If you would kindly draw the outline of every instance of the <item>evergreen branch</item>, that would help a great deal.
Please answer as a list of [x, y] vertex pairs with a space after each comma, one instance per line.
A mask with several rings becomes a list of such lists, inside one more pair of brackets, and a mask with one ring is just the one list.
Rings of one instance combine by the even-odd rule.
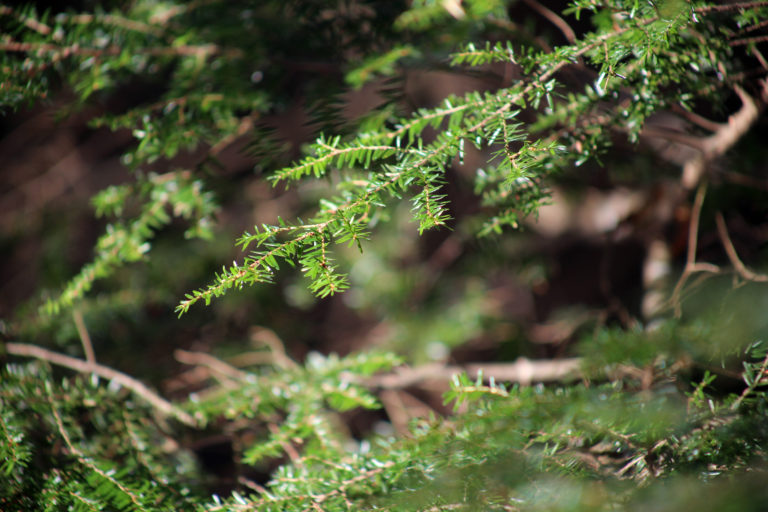
[[[52, 396], [49, 388], [47, 386], [47, 395], [51, 410], [55, 419], [58, 431], [72, 455], [74, 455], [80, 463], [119, 490], [132, 503], [136, 510], [146, 511], [148, 509], [144, 507], [138, 495], [119, 481], [111, 474], [98, 467], [94, 462], [75, 446], [65, 428], [61, 417]], [[93, 485], [98, 490], [99, 486]]]
[[[399, 161], [384, 174], [388, 179], [365, 188], [363, 192], [330, 210], [323, 213], [328, 217], [310, 228], [299, 226], [265, 227], [266, 231], [254, 239], [259, 243], [265, 243], [280, 232], [306, 231], [293, 239], [275, 244], [268, 250], [246, 260], [243, 265], [235, 264], [216, 276], [216, 282], [203, 289], [187, 294], [175, 309], [181, 316], [195, 303], [203, 299], [209, 305], [212, 298], [220, 296], [233, 287], [270, 281], [277, 264], [277, 258], [287, 258], [304, 253], [303, 270], [311, 279], [310, 289], [321, 297], [341, 291], [347, 286], [344, 277], [337, 274], [319, 258], [313, 260], [308, 244], [313, 239], [323, 239], [323, 231], [330, 226], [343, 221], [343, 214], [368, 204], [373, 197], [396, 186], [408, 189], [419, 176], [439, 175], [447, 162], [460, 152], [460, 145], [464, 139], [479, 134], [489, 138], [496, 136], [482, 132], [495, 123], [506, 124], [513, 107], [532, 101], [535, 105], [543, 95], [549, 95], [554, 87], [554, 75], [580, 57], [635, 28], [642, 28], [659, 20], [655, 16], [598, 36], [591, 37], [574, 45], [557, 49], [554, 53], [556, 57], [541, 65], [539, 70], [523, 85], [518, 85], [483, 97], [471, 92], [456, 107], [447, 100], [445, 109], [418, 112], [396, 130], [383, 135], [363, 135], [349, 144], [340, 147], [340, 137], [326, 141], [321, 137], [314, 147], [318, 155], [305, 158], [296, 166], [283, 169], [274, 180], [297, 179], [312, 172], [320, 176], [334, 159], [342, 165], [362, 163], [366, 168], [372, 160], [396, 154]], [[364, 143], [376, 140], [392, 140], [407, 132], [412, 140], [429, 124], [439, 124], [447, 116], [454, 116], [448, 127], [431, 146], [403, 151], [398, 143], [393, 146], [372, 146]], [[435, 209], [434, 201], [443, 198], [434, 196], [434, 186], [423, 187], [414, 199], [417, 211], [424, 213], [419, 232], [443, 224], [448, 217], [443, 207]], [[514, 159], [510, 154], [510, 162], [514, 165], [539, 146], [523, 145]], [[255, 238], [245, 235], [240, 241], [245, 245]], [[424, 168], [428, 165], [432, 167], [432, 172]], [[504, 223], [516, 223], [507, 219]], [[471, 115], [464, 115], [470, 109]]]
[[0, 15], [12, 16], [18, 19], [23, 25], [32, 30], [46, 36], [50, 34], [52, 30], [51, 27], [31, 16], [24, 16], [22, 15], [12, 8], [5, 5], [0, 5]]
[[82, 14], [61, 14], [56, 16], [57, 21], [77, 24], [90, 25], [96, 23], [114, 26], [158, 37], [164, 36], [165, 32], [159, 27], [122, 16], [104, 13], [96, 14]]
[[496, 62], [508, 62], [515, 63], [515, 57], [514, 50], [509, 41], [505, 44], [498, 42], [492, 46], [490, 42], [486, 42], [484, 49], [478, 49], [474, 43], [471, 42], [466, 45], [465, 49], [459, 52], [455, 52], [451, 54], [451, 65], [455, 66], [460, 65], [465, 65], [478, 66]]
[[[51, 54], [52, 58], [85, 57], [107, 57], [121, 55], [126, 49], [119, 46], [111, 46], [103, 48], [84, 47], [78, 44], [64, 46], [50, 43], [32, 42], [23, 42], [3, 39], [0, 43], [0, 51], [24, 53], [36, 53]], [[214, 55], [224, 53], [231, 57], [240, 57], [242, 53], [238, 50], [226, 50], [212, 44], [196, 46], [192, 45], [145, 47], [133, 48], [132, 52], [144, 55], [172, 57], [193, 57], [204, 58]]]
[[451, 116], [462, 113], [470, 109], [477, 107], [482, 103], [480, 100], [464, 102], [460, 101], [458, 105], [452, 105], [452, 101], [458, 101], [460, 98], [451, 98], [445, 100], [446, 108], [425, 109], [417, 111], [417, 113], [409, 119], [400, 120], [397, 124], [398, 127], [394, 130], [382, 133], [376, 133], [362, 134], [358, 139], [363, 142], [378, 141], [398, 141], [400, 137], [406, 134], [410, 134], [412, 139], [418, 128], [429, 125], [435, 127], [439, 126], [444, 119]]
[[322, 177], [325, 173], [329, 164], [335, 161], [337, 166], [354, 166], [360, 162], [364, 168], [369, 168], [372, 161], [385, 159], [401, 149], [393, 146], [379, 146], [353, 145], [338, 147], [340, 138], [336, 137], [328, 143], [322, 138], [316, 142], [315, 149], [323, 154], [306, 158], [297, 165], [277, 171], [271, 179], [274, 183], [286, 180], [295, 181], [306, 175], [313, 174], [317, 178]]
[[[55, 314], [83, 299], [96, 280], [107, 277], [123, 265], [141, 260], [151, 248], [150, 241], [157, 230], [171, 222], [171, 217], [166, 210], [170, 210], [175, 216], [187, 219], [194, 217], [197, 223], [185, 233], [188, 237], [207, 237], [206, 221], [214, 211], [210, 192], [203, 191], [201, 181], [190, 179], [189, 172], [176, 171], [160, 175], [150, 174], [145, 186], [148, 203], [144, 205], [141, 213], [126, 226], [122, 223], [108, 225], [106, 231], [96, 242], [97, 252], [93, 261], [83, 266], [78, 275], [71, 279], [59, 296], [46, 301], [41, 309], [49, 314]], [[136, 190], [131, 187], [113, 187], [105, 190], [94, 199], [97, 215], [121, 213], [127, 199]]]
[[34, 345], [10, 342], [5, 344], [5, 350], [10, 354], [41, 359], [53, 364], [66, 367], [79, 372], [89, 374], [94, 374], [113, 381], [130, 390], [143, 399], [164, 415], [174, 417], [186, 425], [194, 427], [198, 424], [192, 417], [152, 391], [141, 382], [123, 373], [97, 363], [91, 363], [50, 351]]

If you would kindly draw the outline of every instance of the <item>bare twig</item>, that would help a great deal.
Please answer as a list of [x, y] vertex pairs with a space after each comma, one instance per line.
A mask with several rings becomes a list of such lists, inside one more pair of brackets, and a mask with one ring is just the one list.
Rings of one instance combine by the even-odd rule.
[[237, 481], [242, 485], [260, 494], [264, 494], [268, 493], [267, 489], [259, 484], [243, 476], [239, 476]]
[[762, 36], [758, 36], [750, 37], [734, 40], [729, 42], [729, 46], [737, 46], [746, 45], [752, 43], [759, 43], [763, 42], [768, 41], [768, 35], [764, 35]]
[[574, 44], [577, 38], [575, 32], [565, 20], [556, 13], [540, 3], [536, 0], [524, 0], [524, 3], [539, 14], [545, 18], [558, 28], [566, 39], [569, 44]]
[[671, 108], [672, 112], [682, 117], [691, 123], [711, 132], [715, 132], [721, 128], [721, 124], [710, 120], [700, 115], [685, 109], [677, 104], [673, 104]]
[[714, 11], [718, 11], [718, 12], [731, 10], [744, 9], [749, 9], [751, 8], [768, 6], [768, 1], [753, 1], [751, 2], [736, 2], [725, 4], [704, 6], [695, 8], [694, 11], [698, 13], [702, 13]]
[[692, 209], [688, 235], [688, 251], [686, 261], [686, 266], [691, 266], [695, 264], [697, 247], [698, 233], [701, 212], [707, 189], [707, 182], [701, 182], [697, 190]]
[[667, 128], [646, 126], [641, 132], [641, 136], [654, 138], [658, 138], [679, 143], [702, 151], [704, 150], [704, 143], [701, 138], [697, 137], [681, 132]]
[[[750, 51], [753, 55], [760, 63], [763, 69], [768, 69], [768, 62], [762, 54], [757, 47], [752, 47]], [[766, 93], [764, 89], [763, 94], [764, 101], [768, 101], [766, 98]]]
[[768, 190], [768, 180], [757, 178], [736, 172], [723, 170], [718, 170], [717, 175], [722, 177], [727, 182], [735, 184], [764, 190]]
[[737, 273], [746, 280], [756, 282], [768, 282], [768, 276], [756, 273], [748, 269], [740, 259], [728, 234], [727, 227], [721, 212], [717, 212], [715, 218], [720, 239], [727, 254]]
[[158, 27], [124, 17], [107, 14], [74, 14], [64, 16], [60, 18], [63, 21], [79, 24], [89, 24], [94, 22], [101, 23], [108, 25], [112, 25], [134, 31], [153, 35], [158, 37], [163, 35], [163, 30]]
[[[702, 148], [701, 154], [687, 161], [684, 165], [682, 181], [685, 188], [690, 189], [694, 188], [701, 178], [704, 172], [707, 163], [713, 159], [722, 155], [732, 147], [749, 129], [759, 116], [759, 109], [753, 98], [746, 93], [740, 86], [734, 86], [735, 91], [742, 101], [741, 109], [729, 117], [728, 122], [719, 126], [717, 130], [712, 135], [701, 140]], [[763, 89], [768, 82], [763, 81]]]
[[213, 372], [228, 378], [241, 381], [245, 380], [247, 376], [246, 373], [211, 355], [203, 352], [194, 352], [178, 349], [174, 351], [175, 358], [180, 362], [184, 364], [202, 366], [207, 368]]
[[764, 27], [768, 27], [768, 20], [765, 20], [755, 24], [747, 27], [743, 29], [738, 32], [739, 35], [754, 31], [760, 29]]
[[419, 384], [429, 380], [440, 380], [449, 381], [455, 374], [466, 372], [471, 378], [475, 378], [481, 370], [486, 381], [492, 378], [498, 381], [517, 382], [526, 385], [536, 382], [544, 382], [559, 381], [579, 378], [580, 372], [581, 358], [576, 358], [553, 360], [532, 361], [525, 358], [520, 358], [512, 363], [475, 363], [462, 366], [447, 366], [440, 363], [434, 363], [416, 367], [405, 367], [397, 369], [393, 373], [376, 376], [366, 380], [367, 384], [384, 389], [400, 389]]
[[194, 0], [178, 5], [174, 5], [163, 10], [159, 10], [159, 12], [151, 17], [150, 21], [153, 23], [164, 24], [174, 17], [185, 14], [195, 9], [221, 1], [222, 0]]
[[49, 35], [52, 30], [49, 26], [37, 20], [30, 17], [24, 17], [13, 9], [6, 6], [0, 6], [0, 15], [8, 15], [16, 18], [29, 28], [43, 35]]
[[[48, 43], [24, 42], [10, 40], [0, 42], [0, 50], [10, 52], [19, 52], [26, 53], [39, 52], [51, 54], [60, 58], [66, 58], [72, 56], [86, 56], [93, 57], [121, 55], [125, 48], [118, 46], [111, 46], [103, 48], [97, 48], [83, 47], [77, 44], [62, 46]], [[134, 50], [137, 54], [156, 56], [188, 56], [207, 57], [215, 54], [226, 53], [231, 57], [241, 57], [243, 53], [236, 49], [224, 50], [215, 44], [205, 44], [203, 45], [185, 45], [170, 47], [148, 47], [138, 48]]]
[[266, 345], [270, 350], [273, 356], [273, 362], [278, 366], [284, 368], [294, 368], [298, 365], [286, 354], [283, 342], [274, 331], [264, 327], [258, 326], [253, 326], [250, 331], [250, 339], [252, 344], [257, 345]]
[[146, 401], [163, 414], [174, 417], [186, 425], [194, 427], [198, 425], [194, 418], [147, 388], [143, 383], [123, 373], [102, 365], [88, 362], [51, 351], [34, 345], [18, 343], [5, 343], [7, 353], [20, 356], [32, 357], [44, 360], [56, 365], [66, 367], [82, 373], [92, 373], [104, 378], [111, 380], [130, 390]]
[[95, 355], [90, 337], [84, 322], [82, 314], [79, 309], [73, 309], [73, 317], [84, 351], [86, 357], [86, 361], [90, 364], [94, 364], [96, 362]]
[[714, 273], [719, 272], [719, 268], [713, 265], [696, 263], [696, 255], [699, 225], [702, 207], [706, 193], [707, 185], [705, 181], [699, 184], [693, 204], [689, 226], [688, 235], [688, 250], [684, 269], [673, 291], [670, 299], [675, 311], [675, 316], [679, 317], [682, 314], [680, 302], [680, 296], [684, 286], [690, 276], [698, 272], [710, 272]]
[[[742, 106], [738, 111], [730, 116], [727, 123], [721, 124], [711, 136], [701, 139], [701, 150], [700, 154], [686, 161], [683, 168], [682, 183], [685, 190], [698, 186], [692, 209], [691, 218], [688, 234], [688, 250], [685, 267], [672, 293], [670, 301], [678, 318], [681, 314], [680, 296], [684, 286], [689, 277], [695, 273], [700, 272], [718, 273], [720, 269], [715, 265], [696, 262], [696, 255], [699, 224], [702, 206], [706, 192], [706, 182], [702, 180], [707, 163], [713, 159], [722, 155], [732, 147], [747, 131], [759, 117], [760, 109], [756, 101], [737, 84], [734, 88], [736, 94], [741, 98]], [[746, 275], [757, 276], [742, 265], [740, 269], [730, 253], [728, 253], [738, 272], [747, 271]], [[761, 84], [764, 93], [768, 86], [768, 80], [762, 80]], [[724, 244], [728, 252], [727, 244], [724, 238]], [[736, 255], [735, 260], [741, 262]]]

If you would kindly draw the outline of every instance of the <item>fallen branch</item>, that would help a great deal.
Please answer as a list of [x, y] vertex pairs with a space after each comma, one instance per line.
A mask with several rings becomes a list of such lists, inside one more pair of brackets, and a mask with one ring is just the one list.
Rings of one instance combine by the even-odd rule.
[[165, 415], [174, 417], [188, 426], [196, 427], [197, 423], [193, 417], [158, 395], [141, 382], [127, 375], [105, 366], [95, 363], [91, 363], [51, 351], [34, 345], [18, 343], [5, 343], [5, 349], [8, 354], [37, 358], [59, 366], [63, 366], [82, 373], [91, 373], [113, 381], [130, 390], [143, 399], [159, 411]]

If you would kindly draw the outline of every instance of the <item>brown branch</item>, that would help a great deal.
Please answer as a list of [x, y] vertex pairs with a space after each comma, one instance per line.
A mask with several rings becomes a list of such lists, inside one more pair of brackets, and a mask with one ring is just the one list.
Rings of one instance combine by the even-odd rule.
[[754, 25], [752, 25], [743, 29], [738, 32], [738, 34], [743, 34], [751, 32], [768, 26], [768, 20], [764, 20]]
[[[756, 47], [752, 47], [751, 52], [753, 55], [759, 62], [764, 69], [768, 70], [768, 62], [762, 54]], [[767, 96], [764, 90], [763, 95], [763, 102], [768, 101]]]
[[197, 423], [194, 418], [158, 395], [141, 382], [123, 373], [102, 365], [88, 362], [51, 351], [34, 345], [18, 343], [5, 343], [7, 353], [20, 356], [32, 357], [44, 360], [52, 364], [69, 368], [82, 373], [92, 373], [104, 378], [111, 380], [130, 390], [146, 401], [159, 411], [165, 415], [174, 417], [188, 426], [196, 427]]
[[16, 18], [26, 26], [31, 29], [43, 35], [49, 35], [52, 30], [49, 26], [37, 20], [30, 17], [24, 17], [22, 16], [11, 8], [6, 6], [0, 6], [0, 15], [8, 15]]
[[440, 363], [434, 363], [416, 367], [405, 367], [399, 368], [392, 373], [376, 376], [365, 380], [368, 385], [385, 389], [400, 389], [419, 384], [425, 381], [434, 380], [443, 380], [447, 382], [456, 374], [466, 372], [473, 380], [481, 370], [483, 377], [487, 382], [491, 377], [498, 381], [517, 382], [526, 385], [536, 382], [547, 382], [567, 380], [579, 378], [580, 372], [581, 358], [575, 358], [555, 360], [529, 360], [525, 358], [520, 358], [512, 363], [474, 363], [461, 366], [455, 365], [447, 366]]
[[706, 193], [707, 186], [706, 182], [701, 182], [697, 190], [692, 209], [688, 233], [688, 250], [685, 267], [673, 291], [670, 299], [675, 311], [675, 316], [680, 317], [682, 313], [680, 302], [680, 297], [683, 287], [690, 276], [698, 272], [720, 272], [718, 267], [711, 268], [706, 264], [696, 264], [696, 257], [697, 245], [699, 225], [702, 207]]
[[[700, 180], [704, 172], [707, 163], [713, 159], [722, 155], [730, 149], [749, 129], [759, 117], [759, 109], [754, 99], [745, 92], [740, 86], [736, 85], [734, 89], [742, 102], [740, 110], [730, 116], [727, 123], [721, 124], [715, 133], [708, 137], [701, 139], [702, 149], [701, 154], [685, 162], [682, 179], [683, 186], [687, 189], [692, 189]], [[768, 81], [763, 80], [763, 90], [768, 86]]]
[[87, 362], [93, 365], [96, 361], [91, 339], [84, 322], [82, 314], [79, 309], [74, 309], [72, 313], [81, 342], [82, 343]]
[[[29, 53], [38, 51], [55, 54], [62, 59], [71, 56], [113, 56], [120, 55], [125, 49], [119, 46], [111, 46], [104, 48], [96, 48], [82, 47], [78, 44], [63, 46], [47, 43], [34, 43], [12, 41], [0, 41], [0, 51]], [[206, 44], [202, 45], [186, 45], [170, 47], [147, 47], [134, 49], [135, 53], [154, 56], [192, 56], [205, 57], [223, 52], [222, 48], [213, 44]], [[243, 55], [240, 50], [233, 49], [228, 51], [229, 56], [239, 57]]]
[[718, 211], [715, 217], [718, 232], [720, 239], [727, 254], [737, 273], [746, 280], [756, 282], [768, 282], [768, 276], [756, 273], [748, 269], [740, 259], [730, 238], [727, 229], [722, 213]]
[[297, 363], [286, 354], [283, 342], [275, 332], [267, 328], [259, 326], [253, 326], [250, 331], [250, 341], [254, 346], [265, 345], [270, 349], [273, 359], [273, 363], [277, 366], [283, 368], [297, 368]]
[[160, 28], [141, 22], [122, 17], [109, 14], [76, 14], [62, 17], [62, 21], [79, 24], [89, 24], [94, 22], [112, 25], [134, 31], [157, 36], [162, 36], [163, 32]]
[[722, 126], [721, 124], [707, 119], [700, 115], [685, 109], [677, 104], [672, 104], [671, 110], [691, 123], [711, 132], [717, 132]]
[[235, 380], [243, 381], [248, 377], [246, 373], [220, 360], [209, 354], [201, 352], [194, 352], [178, 349], [174, 351], [175, 358], [180, 362], [184, 364], [202, 366], [207, 368], [213, 372]]
[[746, 45], [752, 43], [759, 43], [768, 41], [768, 35], [749, 37], [735, 40], [728, 42], [729, 46], [737, 46]]
[[749, 9], [751, 8], [768, 6], [768, 1], [753, 1], [751, 2], [736, 2], [728, 4], [718, 5], [714, 5], [699, 7], [693, 10], [698, 13], [713, 12], [711, 11], [719, 12], [740, 9]]
[[540, 3], [536, 0], [524, 0], [525, 4], [549, 21], [559, 29], [568, 42], [570, 44], [574, 44], [577, 38], [575, 32], [565, 20], [556, 13]]
[[679, 143], [699, 150], [704, 150], [704, 145], [702, 139], [685, 133], [670, 129], [661, 127], [651, 127], [647, 126], [642, 129], [640, 136], [644, 137], [657, 138]]
[[201, 7], [215, 3], [221, 0], [193, 0], [180, 5], [175, 5], [167, 8], [163, 11], [161, 10], [152, 16], [150, 20], [152, 23], [165, 24], [172, 18], [189, 12], [200, 7]]
[[768, 180], [757, 178], [732, 171], [718, 170], [717, 175], [722, 177], [727, 182], [747, 187], [750, 187], [764, 190], [768, 190]]

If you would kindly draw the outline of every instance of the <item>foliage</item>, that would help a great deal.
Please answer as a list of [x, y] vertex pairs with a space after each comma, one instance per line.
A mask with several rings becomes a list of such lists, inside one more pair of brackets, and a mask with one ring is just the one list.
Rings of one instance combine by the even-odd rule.
[[[523, 6], [500, 0], [385, 2], [138, 1], [78, 13], [0, 6], [2, 24], [0, 105], [9, 112], [53, 97], [62, 89], [76, 93], [68, 109], [106, 102], [131, 81], [153, 91], [127, 107], [93, 118], [93, 129], [130, 130], [134, 143], [121, 157], [133, 180], [107, 187], [91, 200], [97, 216], [110, 220], [95, 245], [94, 258], [56, 294], [48, 293], [36, 314], [24, 309], [6, 331], [5, 364], [0, 382], [0, 507], [4, 510], [635, 510], [646, 509], [758, 510], [768, 497], [760, 481], [766, 469], [766, 326], [760, 317], [765, 294], [758, 284], [728, 292], [711, 287], [726, 306], [713, 313], [695, 300], [708, 295], [686, 282], [695, 273], [724, 271], [697, 264], [696, 228], [708, 219], [701, 209], [713, 162], [751, 132], [768, 98], [767, 71], [757, 34], [768, 14], [766, 1], [727, 4], [575, 0], [562, 13], [580, 27], [578, 35], [562, 17], [533, 0], [521, 2], [554, 21], [565, 42], [557, 45], [511, 16]], [[349, 432], [343, 414], [359, 408], [375, 409], [388, 386], [374, 376], [400, 365], [401, 357], [369, 350], [343, 357], [312, 352], [298, 365], [275, 343], [238, 368], [206, 354], [186, 355], [207, 377], [187, 399], [170, 405], [136, 380], [93, 363], [87, 334], [77, 325], [87, 362], [28, 348], [25, 342], [43, 344], [50, 326], [83, 308], [102, 318], [93, 292], [139, 261], [159, 259], [156, 236], [182, 222], [184, 240], [215, 238], [221, 153], [238, 138], [250, 133], [255, 154], [280, 146], [259, 120], [284, 108], [294, 84], [279, 69], [297, 61], [332, 62], [333, 77], [304, 72], [301, 95], [332, 105], [347, 85], [384, 91], [385, 103], [359, 120], [320, 119], [318, 125], [337, 134], [321, 133], [296, 163], [283, 164], [284, 154], [263, 160], [261, 170], [272, 186], [300, 188], [325, 183], [310, 213], [259, 224], [236, 238], [244, 257], [221, 269], [207, 286], [187, 292], [175, 310], [181, 316], [205, 315], [202, 305], [253, 285], [294, 278], [297, 266], [315, 297], [328, 298], [356, 286], [350, 253], [378, 252], [377, 237], [395, 229], [403, 203], [421, 236], [439, 229], [499, 241], [534, 216], [550, 199], [550, 187], [561, 173], [599, 161], [625, 161], [619, 144], [636, 144], [655, 117], [674, 112], [700, 126], [669, 138], [684, 139], [699, 152], [683, 161], [682, 201], [695, 189], [687, 261], [664, 316], [598, 328], [576, 345], [583, 355], [578, 383], [520, 385], [457, 372], [444, 396], [454, 414], [413, 420], [407, 436]], [[266, 473], [261, 482], [241, 475], [227, 497], [211, 496], [183, 441], [206, 430], [227, 434], [239, 465]], [[385, 92], [411, 71], [428, 68], [487, 78], [485, 86], [410, 110]], [[481, 159], [464, 185], [480, 198], [474, 213], [458, 220], [450, 191], [456, 169]], [[759, 282], [767, 280], [727, 253], [738, 277]], [[178, 270], [196, 254], [182, 247], [171, 264]], [[697, 111], [707, 103], [722, 122], [706, 121]], [[399, 302], [399, 295], [383, 293], [370, 301]], [[178, 164], [195, 151], [204, 155], [188, 165]], [[44, 361], [21, 364], [17, 357], [31, 355]], [[48, 363], [83, 373], [74, 377]], [[458, 330], [448, 317], [440, 325]]]

